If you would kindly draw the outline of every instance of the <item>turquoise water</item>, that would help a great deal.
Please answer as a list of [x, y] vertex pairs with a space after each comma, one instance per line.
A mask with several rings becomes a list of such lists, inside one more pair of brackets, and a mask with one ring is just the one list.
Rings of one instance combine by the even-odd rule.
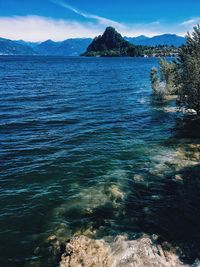
[[[49, 259], [53, 251], [48, 249], [48, 237], [54, 235], [63, 243], [75, 233], [88, 232], [96, 238], [123, 233], [128, 233], [131, 239], [143, 232], [161, 233], [165, 238], [169, 231], [162, 231], [159, 226], [162, 221], [165, 228], [168, 223], [159, 208], [163, 204], [163, 197], [173, 199], [171, 191], [165, 189], [167, 178], [189, 163], [181, 148], [180, 141], [175, 140], [173, 131], [177, 114], [167, 108], [174, 105], [173, 101], [161, 106], [152, 100], [149, 76], [150, 69], [157, 64], [157, 59], [141, 58], [88, 58], [36, 57], [0, 57], [0, 141], [1, 145], [0, 158], [1, 162], [0, 215], [0, 266], [34, 266], [55, 266], [54, 260]], [[172, 223], [176, 212], [175, 208], [169, 217]]]

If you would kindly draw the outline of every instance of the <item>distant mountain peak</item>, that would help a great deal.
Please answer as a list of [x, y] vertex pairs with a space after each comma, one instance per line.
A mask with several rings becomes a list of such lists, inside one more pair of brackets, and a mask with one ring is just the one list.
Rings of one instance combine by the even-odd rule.
[[161, 34], [153, 37], [160, 37], [158, 36], [167, 37], [165, 36], [170, 37], [168, 36], [175, 37], [181, 37], [176, 34], [168, 33], [164, 33], [166, 34]]
[[121, 34], [116, 31], [115, 28], [111, 27], [107, 27], [102, 35], [95, 37], [91, 44], [88, 46], [87, 51], [83, 54], [86, 56], [95, 55], [93, 54], [100, 55], [98, 54], [104, 55], [108, 54], [117, 55], [126, 55], [128, 50], [132, 48], [134, 46], [131, 44], [122, 37]]
[[113, 27], [110, 26], [106, 28], [103, 34], [104, 36], [107, 35], [113, 35], [113, 36], [117, 34], [121, 35], [116, 31], [117, 30]]
[[139, 40], [142, 40], [150, 38], [150, 37], [143, 35], [139, 35], [141, 36], [137, 36], [138, 41]]
[[55, 43], [53, 40], [49, 39], [43, 42], [44, 43]]

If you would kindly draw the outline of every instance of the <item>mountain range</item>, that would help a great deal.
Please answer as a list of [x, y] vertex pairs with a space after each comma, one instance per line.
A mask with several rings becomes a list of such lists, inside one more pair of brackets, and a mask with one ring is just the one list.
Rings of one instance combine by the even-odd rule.
[[136, 37], [125, 37], [126, 40], [136, 45], [152, 46], [165, 45], [178, 47], [184, 44], [185, 43], [185, 39], [184, 37], [173, 34], [165, 34], [161, 35], [152, 37], [148, 37], [143, 35]]
[[[48, 40], [44, 42], [26, 42], [22, 40], [15, 41], [3, 38], [0, 38], [0, 55], [45, 55], [68, 56], [78, 56], [87, 50], [88, 46], [92, 43], [93, 38], [81, 38], [67, 39], [63, 41], [59, 42], [51, 41], [53, 40]], [[133, 44], [138, 45], [153, 46], [164, 45], [173, 46], [177, 47], [183, 45], [185, 42], [185, 38], [183, 37], [172, 34], [165, 34], [161, 35], [152, 37], [141, 36], [135, 37], [124, 37], [124, 39]]]

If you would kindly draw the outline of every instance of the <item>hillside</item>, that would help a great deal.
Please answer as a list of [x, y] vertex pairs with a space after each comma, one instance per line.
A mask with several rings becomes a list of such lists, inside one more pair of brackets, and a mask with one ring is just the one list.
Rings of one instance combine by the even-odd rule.
[[173, 46], [178, 47], [184, 44], [186, 39], [183, 37], [173, 34], [162, 34], [164, 35], [160, 35], [152, 37], [143, 36], [133, 37], [125, 37], [126, 40], [133, 44], [138, 45], [149, 46], [153, 46], [153, 47], [161, 45], [168, 46]]
[[24, 44], [21, 44], [11, 40], [3, 38], [0, 38], [0, 55], [32, 55], [36, 54], [34, 50], [29, 46]]
[[91, 43], [92, 39], [90, 38], [77, 38], [73, 39], [68, 39], [61, 42], [55, 42], [51, 40], [48, 40], [38, 45], [34, 48], [36, 52], [40, 55], [48, 55], [67, 56], [78, 56], [85, 51], [89, 44]]
[[140, 48], [130, 43], [122, 37], [120, 33], [119, 33], [112, 27], [107, 27], [103, 35], [96, 37], [88, 47], [86, 51], [83, 55], [86, 56], [137, 56], [141, 55], [141, 53]]

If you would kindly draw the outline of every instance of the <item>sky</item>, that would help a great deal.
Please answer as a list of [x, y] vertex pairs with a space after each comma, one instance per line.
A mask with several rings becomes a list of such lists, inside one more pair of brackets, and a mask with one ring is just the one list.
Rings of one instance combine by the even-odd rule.
[[113, 26], [124, 36], [132, 37], [141, 35], [152, 36], [168, 33], [184, 36], [187, 32], [192, 30], [195, 25], [200, 24], [200, 0], [170, 0], [166, 1], [158, 0], [0, 0], [0, 37], [16, 40], [22, 40], [35, 42], [40, 41], [44, 41], [48, 39], [59, 41], [70, 38], [94, 37], [102, 33], [107, 26]]

